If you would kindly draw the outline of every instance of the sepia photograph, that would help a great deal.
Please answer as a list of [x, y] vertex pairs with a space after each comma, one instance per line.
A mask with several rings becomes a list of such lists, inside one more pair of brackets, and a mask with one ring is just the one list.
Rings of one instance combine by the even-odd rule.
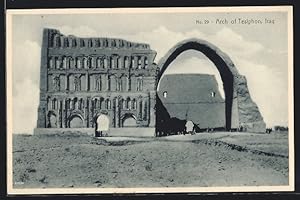
[[74, 9], [39, 9], [7, 10], [6, 26], [7, 86], [7, 187], [9, 194], [155, 193], [220, 192], [245, 192], [294, 191], [293, 46], [293, 11], [291, 6], [254, 6], [250, 7], [130, 8]]

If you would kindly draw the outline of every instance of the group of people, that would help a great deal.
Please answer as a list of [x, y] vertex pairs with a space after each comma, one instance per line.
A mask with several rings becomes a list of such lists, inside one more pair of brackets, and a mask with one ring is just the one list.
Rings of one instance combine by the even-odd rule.
[[95, 137], [105, 137], [103, 136], [107, 137], [108, 136], [108, 132], [100, 131], [99, 132], [96, 128], [95, 135]]
[[175, 120], [170, 119], [171, 123], [165, 125], [161, 125], [157, 132], [155, 136], [161, 137], [160, 136], [179, 135], [184, 135], [189, 134], [194, 135], [196, 132], [196, 125], [191, 121]]

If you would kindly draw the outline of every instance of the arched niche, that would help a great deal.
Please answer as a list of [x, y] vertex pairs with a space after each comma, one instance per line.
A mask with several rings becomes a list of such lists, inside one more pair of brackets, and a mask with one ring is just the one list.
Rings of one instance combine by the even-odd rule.
[[129, 113], [125, 114], [122, 118], [122, 126], [125, 127], [137, 127], [137, 123], [136, 120], [137, 120], [135, 116], [132, 114], [127, 114]]
[[57, 117], [56, 115], [53, 111], [49, 111], [48, 114], [48, 121], [47, 125], [48, 123], [47, 127], [50, 128], [57, 128]]
[[84, 126], [84, 121], [82, 117], [83, 116], [77, 115], [79, 114], [75, 114], [71, 116], [70, 115], [69, 122], [69, 127], [72, 128], [83, 128]]

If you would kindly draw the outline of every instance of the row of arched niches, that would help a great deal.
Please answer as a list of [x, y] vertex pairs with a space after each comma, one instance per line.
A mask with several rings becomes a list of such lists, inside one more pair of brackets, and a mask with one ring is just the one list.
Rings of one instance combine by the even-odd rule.
[[150, 65], [149, 59], [147, 55], [143, 55], [123, 56], [115, 55], [107, 56], [103, 55], [99, 56], [99, 55], [84, 56], [84, 55], [75, 57], [60, 55], [61, 56], [55, 55], [57, 56], [48, 56], [48, 68], [51, 69], [89, 69], [93, 68], [93, 69], [97, 68], [104, 69], [148, 69]]
[[[72, 98], [60, 99], [48, 97], [47, 104], [47, 128], [61, 128], [65, 127], [76, 128], [81, 128], [86, 127], [84, 122], [89, 123], [88, 127], [94, 127], [94, 120], [90, 121], [93, 117], [88, 116], [93, 116], [100, 111], [108, 111], [107, 117], [113, 119], [113, 113], [117, 112], [115, 116], [123, 119], [123, 126], [127, 125], [124, 120], [126, 119], [126, 114], [130, 114], [130, 116], [134, 116], [134, 126], [136, 126], [136, 120], [147, 122], [149, 118], [149, 98], [143, 97], [122, 97], [117, 100], [117, 98], [107, 98], [99, 97], [87, 100], [86, 98]], [[80, 117], [74, 121], [74, 116]], [[112, 126], [115, 120], [111, 120]], [[117, 104], [119, 109], [116, 109]], [[75, 124], [77, 126], [72, 126]]]
[[[112, 105], [113, 104], [117, 105], [118, 105], [120, 109], [125, 110], [134, 110], [138, 109], [141, 114], [143, 111], [147, 112], [148, 108], [149, 98], [147, 97], [121, 97], [120, 99], [114, 98], [109, 98], [99, 97], [88, 100], [85, 98], [76, 97], [72, 98], [67, 98], [61, 99], [63, 98], [50, 97], [50, 95], [47, 99], [47, 110], [64, 110], [62, 109], [71, 110], [82, 110], [86, 108], [87, 108], [89, 101], [89, 109], [104, 109], [109, 110], [113, 108]], [[116, 100], [117, 101], [119, 102], [116, 104]]]
[[130, 48], [139, 49], [150, 49], [150, 47], [148, 44], [140, 43], [135, 43], [127, 41], [122, 39], [106, 38], [79, 38], [71, 35], [69, 36], [65, 36], [59, 33], [53, 33], [49, 39], [49, 47], [56, 48], [85, 48], [83, 47], [90, 48], [122, 48], [126, 49]]

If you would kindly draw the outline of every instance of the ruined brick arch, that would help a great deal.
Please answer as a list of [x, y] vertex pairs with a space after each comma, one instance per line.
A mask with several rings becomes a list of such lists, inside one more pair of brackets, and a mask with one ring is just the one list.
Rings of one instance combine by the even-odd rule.
[[122, 121], [126, 119], [127, 118], [131, 117], [135, 119], [136, 121], [137, 119], [137, 117], [132, 113], [126, 113], [124, 114], [120, 117]]
[[121, 116], [122, 127], [136, 127], [137, 125], [137, 117], [132, 113], [125, 113], [125, 114]]
[[84, 121], [85, 121], [82, 113], [78, 111], [74, 111], [76, 112], [73, 112], [69, 115], [68, 120], [68, 127], [71, 128], [80, 128], [84, 127]]
[[84, 119], [83, 115], [84, 117], [84, 113], [80, 110], [78, 109], [74, 109], [68, 116], [67, 118], [69, 119], [76, 115], [77, 116], [81, 118], [82, 119]]
[[225, 112], [226, 126], [226, 130], [231, 130], [232, 112], [232, 105], [234, 93], [234, 83], [236, 78], [240, 76], [240, 75], [228, 55], [227, 55], [214, 45], [204, 40], [199, 39], [195, 38], [184, 40], [178, 43], [167, 52], [165, 56], [161, 58], [158, 64], [160, 71], [158, 75], [157, 86], [163, 74], [170, 64], [170, 63], [176, 59], [178, 55], [187, 50], [195, 50], [200, 52], [204, 54], [208, 59], [212, 61], [218, 70], [222, 79], [224, 88], [225, 96]]

